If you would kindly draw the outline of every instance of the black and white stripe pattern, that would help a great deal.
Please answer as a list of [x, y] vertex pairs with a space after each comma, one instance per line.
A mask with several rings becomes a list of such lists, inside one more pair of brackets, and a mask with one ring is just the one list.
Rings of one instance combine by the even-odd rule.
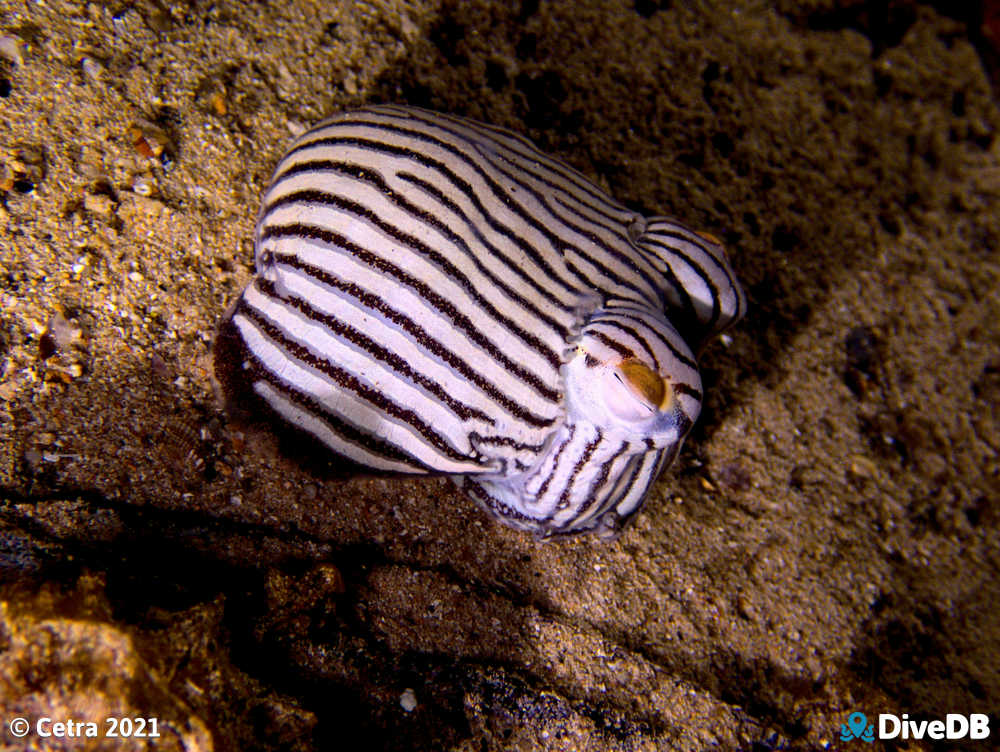
[[460, 118], [407, 107], [379, 106], [335, 115], [299, 138], [279, 164], [262, 205], [256, 233], [256, 275], [223, 322], [221, 334], [239, 347], [217, 350], [217, 361], [239, 359], [217, 367], [225, 382], [235, 376], [283, 420], [360, 465], [383, 471], [452, 474], [471, 497], [510, 525], [543, 534], [589, 530], [613, 531], [637, 509], [660, 470], [672, 459], [701, 408], [700, 378], [692, 349], [743, 315], [746, 302], [719, 243], [670, 219], [642, 217], [620, 205], [582, 175], [510, 132]]

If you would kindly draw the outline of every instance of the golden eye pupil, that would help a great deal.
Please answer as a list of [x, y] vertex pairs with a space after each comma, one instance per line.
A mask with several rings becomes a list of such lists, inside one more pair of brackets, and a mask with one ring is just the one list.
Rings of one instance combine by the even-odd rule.
[[619, 370], [627, 382], [642, 399], [657, 409], [663, 409], [668, 401], [668, 394], [669, 386], [660, 375], [638, 360], [629, 359], [622, 362], [619, 366]]

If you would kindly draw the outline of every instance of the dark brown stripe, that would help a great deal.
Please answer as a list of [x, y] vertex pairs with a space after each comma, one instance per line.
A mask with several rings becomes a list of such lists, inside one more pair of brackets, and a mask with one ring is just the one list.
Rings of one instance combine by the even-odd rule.
[[[421, 222], [430, 225], [461, 249], [467, 258], [472, 261], [478, 270], [507, 295], [564, 336], [568, 334], [566, 328], [498, 277], [482, 263], [478, 254], [471, 249], [463, 237], [454, 231], [434, 215], [417, 207], [403, 195], [391, 188], [380, 174], [361, 165], [325, 160], [314, 160], [296, 164], [273, 177], [273, 185], [296, 174], [317, 171], [330, 171], [362, 181], [374, 186], [391, 200]], [[462, 211], [458, 204], [433, 184], [407, 172], [398, 172], [396, 177], [414, 186], [463, 220], [466, 228], [490, 255], [499, 259], [526, 284], [554, 306], [569, 312], [573, 307], [561, 303], [550, 290], [542, 286], [532, 275], [528, 274], [500, 248], [489, 242], [475, 222]]]
[[476, 442], [496, 446], [508, 447], [520, 451], [527, 451], [538, 452], [542, 450], [546, 443], [545, 441], [538, 444], [527, 444], [506, 436], [484, 436], [475, 432], [471, 432], [469, 436], [471, 442]]
[[290, 254], [273, 254], [277, 262], [304, 272], [326, 286], [344, 293], [363, 306], [375, 311], [408, 333], [413, 340], [427, 352], [438, 358], [477, 387], [492, 400], [519, 420], [534, 427], [543, 428], [553, 424], [553, 419], [542, 417], [529, 410], [503, 393], [490, 381], [470, 367], [466, 362], [429, 334], [425, 329], [391, 307], [381, 298], [352, 283], [342, 281], [320, 268], [302, 261], [297, 256]]
[[[597, 429], [597, 435], [592, 441], [588, 443], [580, 457], [578, 458], [568, 479], [555, 505], [555, 510], [565, 510], [569, 505], [570, 499], [577, 477], [589, 463], [592, 456], [603, 439], [603, 435], [599, 429]], [[556, 513], [554, 512], [545, 519], [552, 519]]]
[[[668, 331], [661, 339], [670, 351], [674, 358], [683, 364], [696, 371], [698, 370], [698, 366], [696, 362], [678, 349], [673, 340], [672, 333]], [[620, 353], [627, 352], [631, 353], [631, 351], [620, 344], [613, 344], [614, 340], [599, 332], [593, 332], [593, 335], [613, 349]], [[610, 307], [605, 310], [612, 314], [617, 313], [627, 315], [627, 308], [623, 307], [620, 308]]]
[[[699, 263], [679, 248], [659, 239], [668, 238], [682, 240], [697, 247], [702, 253], [702, 258], [706, 258], [718, 271], [720, 276], [728, 281], [732, 281], [730, 274], [720, 262], [710, 252], [703, 248], [695, 241], [681, 233], [673, 231], [654, 229], [648, 231], [639, 241], [649, 246], [662, 248], [679, 259], [693, 270], [696, 276], [702, 279], [712, 296], [712, 312], [710, 318], [702, 323], [709, 327], [714, 327], [721, 316], [721, 292], [717, 283], [710, 273]], [[680, 293], [683, 288], [671, 269], [669, 276], [672, 287]], [[739, 307], [739, 295], [736, 301]], [[668, 264], [668, 259], [662, 259]], [[685, 291], [683, 295], [688, 296]]]
[[[503, 260], [508, 268], [512, 270], [526, 284], [562, 310], [569, 311], [574, 309], [577, 304], [565, 305], [558, 300], [549, 289], [542, 286], [535, 276], [526, 272], [520, 264], [515, 263], [498, 247], [488, 241], [475, 222], [465, 214], [457, 204], [435, 185], [407, 172], [399, 172], [398, 177], [426, 193], [448, 209], [464, 219], [467, 228], [484, 247], [492, 254]], [[462, 244], [468, 254], [474, 258], [475, 254], [465, 245], [463, 239]], [[566, 330], [552, 321], [552, 325], [562, 331]], [[446, 227], [435, 220], [434, 226]], [[512, 295], [516, 299], [521, 300], [521, 297]], [[498, 282], [498, 286], [507, 287]], [[484, 216], [488, 216], [483, 208]], [[537, 315], [544, 316], [540, 311]]]
[[260, 312], [252, 308], [241, 298], [236, 312], [250, 320], [290, 357], [321, 372], [342, 389], [351, 392], [374, 407], [383, 414], [394, 418], [412, 427], [426, 442], [443, 456], [459, 462], [474, 462], [474, 458], [456, 449], [426, 423], [417, 413], [394, 402], [383, 393], [363, 383], [353, 374], [312, 353], [308, 348], [286, 337], [283, 331]]
[[[317, 146], [333, 146], [342, 145], [353, 146], [370, 151], [398, 156], [417, 163], [443, 176], [451, 183], [453, 188], [464, 194], [473, 204], [494, 231], [505, 236], [545, 272], [546, 278], [557, 283], [567, 291], [578, 293], [581, 289], [578, 284], [571, 284], [563, 280], [533, 245], [511, 229], [494, 218], [491, 212], [486, 209], [473, 186], [444, 163], [432, 158], [417, 150], [368, 138], [335, 136], [321, 138], [297, 144], [286, 154], [285, 159], [303, 150]], [[512, 205], [509, 195], [477, 165], [454, 147], [444, 142], [437, 142], [441, 147], [455, 155], [481, 177], [496, 199], [511, 208], [512, 212], [524, 216], [524, 210]], [[398, 131], [399, 129], [387, 127], [367, 121], [342, 121], [336, 125], [363, 126], [377, 130]], [[421, 135], [417, 132], [403, 130], [404, 134]], [[577, 283], [586, 281], [582, 277]]]
[[479, 483], [470, 476], [466, 476], [461, 487], [463, 492], [473, 499], [484, 505], [495, 515], [507, 519], [518, 520], [537, 525], [537, 520], [516, 510], [493, 496]]
[[[410, 466], [415, 473], [437, 472], [434, 468], [397, 447], [360, 430], [331, 413], [311, 396], [303, 394], [279, 378], [264, 366], [263, 362], [250, 350], [249, 346], [245, 346], [245, 358], [248, 363], [251, 379], [266, 382], [293, 402], [305, 410], [348, 444], [352, 444], [371, 455]], [[339, 450], [305, 428], [293, 423], [283, 416], [280, 416], [282, 421], [310, 434], [334, 452], [339, 454]], [[364, 464], [361, 460], [347, 457], [353, 462]], [[269, 405], [269, 409], [277, 411]]]
[[574, 424], [570, 424], [564, 427], [568, 433], [568, 435], [557, 451], [553, 459], [552, 469], [543, 482], [535, 496], [536, 499], [542, 499], [545, 495], [549, 486], [556, 474], [562, 454], [571, 443], [576, 429]]
[[628, 495], [639, 481], [641, 476], [645, 475], [644, 479], [647, 487], [644, 491], [639, 503], [636, 508], [637, 509], [642, 503], [646, 494], [656, 475], [656, 470], [657, 462], [653, 461], [653, 472], [642, 473], [645, 467], [648, 454], [640, 454], [637, 458], [631, 470], [628, 478], [622, 486], [622, 491], [608, 508], [612, 506], [616, 506], [624, 497]]
[[613, 498], [609, 494], [597, 505], [590, 503], [598, 498], [596, 495], [606, 483], [612, 467], [617, 460], [629, 449], [629, 443], [623, 442], [619, 449], [610, 460], [604, 463], [589, 490], [586, 501], [586, 506], [582, 506], [574, 517], [556, 527], [563, 530], [572, 525], [576, 524], [585, 518], [592, 518], [595, 514], [603, 512], [615, 504], [617, 500], [623, 496], [632, 485], [627, 485], [624, 492]]
[[[429, 260], [454, 281], [468, 296], [494, 320], [498, 322], [546, 360], [553, 369], [558, 370], [561, 364], [560, 356], [535, 335], [525, 331], [522, 326], [500, 311], [489, 301], [484, 298], [476, 287], [451, 261], [438, 251], [427, 245], [414, 236], [383, 220], [372, 210], [352, 200], [316, 189], [308, 189], [291, 193], [276, 200], [265, 208], [265, 215], [281, 206], [302, 203], [315, 203], [334, 207], [354, 218], [363, 218], [398, 243], [407, 245]], [[473, 331], [471, 320], [467, 319], [469, 330]], [[528, 381], [534, 386], [541, 383]], [[267, 221], [265, 217], [264, 224], [266, 230]]]
[[635, 353], [631, 349], [604, 333], [598, 330], [593, 330], [587, 329], [586, 334], [601, 342], [619, 354], [624, 359], [635, 357]]
[[367, 266], [392, 276], [400, 283], [411, 289], [445, 316], [461, 331], [518, 379], [532, 387], [537, 393], [550, 402], [559, 402], [560, 393], [548, 386], [536, 375], [514, 362], [496, 347], [494, 343], [475, 327], [469, 317], [459, 311], [452, 302], [440, 295], [421, 280], [374, 253], [355, 244], [339, 234], [320, 227], [298, 223], [284, 225], [265, 224], [260, 235], [260, 242], [272, 238], [297, 237], [318, 240], [349, 253]]
[[[646, 272], [635, 267], [635, 259], [606, 244], [592, 232], [574, 224], [554, 210], [547, 198], [521, 179], [522, 167], [506, 157], [506, 153], [518, 154], [514, 150], [495, 140], [487, 133], [478, 134], [494, 148], [493, 155], [503, 158], [513, 169], [505, 169], [488, 153], [484, 153], [484, 144], [453, 128], [447, 127], [448, 119], [437, 117], [428, 111], [423, 118], [411, 116], [403, 118], [404, 122], [411, 124], [416, 123], [448, 134], [452, 142], [442, 140], [431, 134], [430, 130], [413, 131], [399, 125], [389, 126], [383, 123], [365, 122], [370, 127], [390, 129], [446, 149], [468, 163], [486, 179], [485, 173], [466, 154], [455, 147], [453, 141], [466, 144], [495, 169], [506, 176], [535, 198], [538, 203], [547, 207], [552, 215], [561, 219], [566, 226], [585, 237], [592, 243], [609, 255], [615, 257], [642, 277], [654, 292], [659, 293], [659, 288], [651, 282]], [[562, 242], [541, 222], [518, 204], [519, 213], [548, 238], [557, 248]], [[619, 284], [633, 286], [589, 256], [591, 262]], [[564, 187], [541, 180], [556, 198], [559, 193], [574, 195]], [[530, 142], [514, 134], [504, 134], [512, 136], [533, 151], [538, 151]], [[566, 211], [585, 222], [591, 221], [567, 205]], [[374, 110], [374, 114], [385, 116], [385, 112]], [[469, 127], [458, 121], [453, 121], [454, 125]], [[525, 171], [530, 175], [538, 177], [533, 171]], [[539, 153], [545, 159], [552, 159], [546, 155]], [[506, 192], [501, 186], [500, 191]]]
[[[664, 302], [662, 289], [653, 282], [649, 269], [640, 269], [635, 256], [621, 250], [606, 242], [594, 232], [585, 226], [590, 220], [572, 209], [563, 205], [565, 212], [559, 212], [547, 196], [521, 180], [516, 173], [502, 169], [499, 165], [493, 164], [497, 170], [519, 185], [522, 190], [529, 194], [553, 216], [559, 219], [565, 227], [587, 239], [592, 245], [628, 269], [646, 284], [648, 288], [657, 298], [661, 306]], [[616, 284], [636, 291], [635, 281], [624, 278], [579, 246], [574, 246], [576, 251]], [[550, 242], [566, 245], [566, 240], [557, 240], [557, 236], [546, 229], [544, 232], [550, 237]], [[620, 239], [629, 247], [623, 232]], [[539, 227], [545, 228], [544, 223], [536, 220]]]
[[[514, 155], [526, 163], [517, 167], [540, 179], [542, 175], [526, 167], [534, 162], [541, 169], [557, 176], [572, 187], [572, 191], [563, 185], [557, 185], [557, 189], [573, 196], [583, 204], [596, 210], [595, 206], [579, 199], [574, 191], [584, 194], [595, 202], [611, 209], [627, 210], [583, 174], [568, 165], [562, 163], [555, 157], [540, 151], [536, 145], [522, 135], [504, 128], [475, 121], [470, 121], [417, 108], [408, 108], [407, 112], [391, 111], [396, 115], [406, 115], [410, 119], [440, 128], [442, 121], [471, 130], [481, 139], [495, 145], [506, 154]], [[370, 108], [377, 116], [390, 112], [389, 108]], [[520, 149], [496, 140], [503, 137], [513, 140]], [[459, 135], [463, 140], [472, 141], [467, 136]], [[418, 117], [412, 116], [415, 109]]]
[[689, 396], [700, 402], [703, 398], [703, 394], [700, 390], [696, 389], [685, 382], [675, 381], [677, 382], [671, 382], [671, 386], [675, 392]]
[[459, 417], [465, 420], [474, 419], [493, 425], [495, 421], [487, 414], [479, 409], [465, 404], [453, 398], [435, 381], [415, 370], [399, 355], [383, 347], [366, 335], [342, 321], [320, 311], [311, 306], [301, 298], [295, 297], [282, 298], [277, 293], [273, 283], [260, 277], [256, 277], [253, 283], [262, 294], [275, 301], [277, 305], [290, 306], [300, 311], [303, 315], [321, 325], [338, 336], [350, 342], [410, 381], [424, 389], [440, 401]]
[[640, 246], [640, 252], [654, 255], [659, 263], [665, 265], [659, 270], [665, 282], [674, 293], [677, 299], [677, 303], [673, 304], [668, 301], [664, 306], [664, 311], [675, 306], [679, 307], [685, 320], [696, 322], [701, 327], [702, 322], [695, 309], [693, 299], [667, 262], [648, 246]]
[[[661, 368], [658, 360], [645, 338], [642, 336], [632, 327], [625, 325], [615, 318], [599, 314], [590, 320], [589, 324], [600, 324], [618, 329], [639, 343], [653, 364], [655, 372], [659, 373]], [[619, 310], [618, 314], [621, 315]]]
[[[376, 131], [398, 134], [437, 147], [450, 153], [473, 169], [490, 191], [524, 222], [545, 237], [555, 249], [564, 246], [567, 242], [553, 232], [537, 217], [514, 199], [512, 195], [454, 143], [432, 136], [428, 132], [386, 123], [361, 120], [343, 120], [325, 126], [329, 128], [340, 126], [361, 126]], [[431, 167], [435, 162], [414, 149], [388, 144], [377, 140], [353, 137], [324, 137], [299, 144], [289, 151], [288, 156], [315, 145], [333, 145], [337, 143], [345, 143], [365, 148], [399, 154]], [[611, 255], [621, 257], [642, 277], [648, 276], [636, 267], [635, 259], [629, 259], [620, 252], [607, 246], [592, 233], [563, 222]], [[580, 248], [574, 249], [607, 277], [622, 287], [634, 290], [634, 285], [603, 265]], [[549, 206], [534, 189], [518, 181], [516, 176], [508, 175], [524, 192], [532, 194], [540, 204]], [[475, 144], [460, 134], [444, 129], [458, 141], [483, 158]], [[652, 285], [651, 289], [658, 295], [662, 294], [658, 287]], [[585, 276], [584, 281], [592, 284], [593, 280]]]

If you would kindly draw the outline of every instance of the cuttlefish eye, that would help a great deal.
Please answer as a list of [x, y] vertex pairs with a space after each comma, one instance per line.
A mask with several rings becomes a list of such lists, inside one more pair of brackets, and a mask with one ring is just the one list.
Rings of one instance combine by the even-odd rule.
[[670, 384], [662, 377], [643, 363], [635, 359], [626, 359], [609, 372], [605, 382], [604, 396], [607, 407], [614, 415], [623, 420], [633, 422], [645, 420], [655, 416], [657, 412], [669, 409], [673, 399], [673, 391]]

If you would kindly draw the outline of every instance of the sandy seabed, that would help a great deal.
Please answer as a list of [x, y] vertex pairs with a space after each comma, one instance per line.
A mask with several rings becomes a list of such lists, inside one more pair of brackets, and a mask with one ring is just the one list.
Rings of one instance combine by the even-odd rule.
[[[991, 713], [1000, 738], [1000, 557], [998, 549], [1000, 418], [1000, 116], [981, 57], [979, 28], [911, 1], [872, 7], [849, 3], [460, 2], [102, 3], [0, 1], [0, 718], [3, 749], [310, 750], [667, 750], [880, 749], [839, 738], [851, 711], [935, 720], [949, 713]], [[545, 543], [494, 524], [443, 480], [331, 479], [290, 459], [267, 434], [240, 430], [225, 418], [212, 383], [211, 342], [216, 321], [252, 275], [252, 224], [270, 171], [293, 136], [326, 113], [372, 101], [404, 102], [475, 117], [524, 133], [641, 211], [677, 215], [722, 237], [751, 300], [748, 318], [701, 356], [707, 397], [701, 422], [632, 525], [610, 545], [588, 537]], [[156, 739], [12, 738], [6, 718], [98, 720], [111, 716], [159, 719]], [[947, 749], [951, 743], [909, 740], [892, 749]]]

